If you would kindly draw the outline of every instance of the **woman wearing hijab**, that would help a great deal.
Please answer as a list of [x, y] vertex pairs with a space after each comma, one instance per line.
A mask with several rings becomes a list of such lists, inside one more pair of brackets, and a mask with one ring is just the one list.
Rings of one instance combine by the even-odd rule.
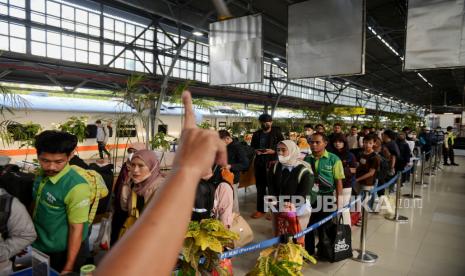
[[[339, 208], [343, 207], [350, 203], [350, 199], [352, 192], [352, 188], [355, 184], [355, 174], [357, 166], [356, 159], [353, 153], [349, 151], [348, 143], [346, 137], [340, 133], [336, 133], [333, 137], [332, 142], [332, 146], [329, 151], [333, 153], [339, 157], [343, 164], [345, 178], [343, 182], [342, 201], [337, 202], [341, 202]], [[345, 209], [342, 213], [344, 225], [345, 224], [351, 225], [351, 220], [350, 213], [349, 209]]]
[[[300, 150], [296, 144], [290, 140], [285, 140], [277, 144], [278, 161], [273, 168], [269, 171], [270, 194], [276, 197], [278, 201], [276, 207], [278, 212], [274, 212], [272, 216], [274, 233], [276, 236], [286, 234], [295, 234], [306, 228], [310, 217], [311, 207], [307, 199], [312, 190], [314, 182], [313, 173], [309, 164], [299, 159], [300, 155]], [[283, 196], [287, 196], [291, 198], [290, 200], [284, 200]], [[302, 238], [297, 241], [303, 244], [304, 240]], [[298, 202], [301, 204], [296, 206], [292, 202]], [[303, 202], [298, 199], [305, 199]]]
[[123, 185], [129, 181], [129, 172], [130, 168], [131, 160], [133, 156], [137, 151], [146, 149], [146, 144], [139, 142], [131, 144], [127, 147], [127, 153], [128, 153], [126, 161], [124, 162], [118, 175], [118, 177], [113, 187], [114, 200], [113, 203], [113, 209], [111, 239], [110, 244], [113, 245], [117, 240], [121, 229], [128, 216], [127, 211], [123, 210], [121, 206], [121, 194]]
[[130, 210], [130, 206], [132, 206], [132, 192], [136, 194], [137, 202], [136, 206], [140, 213], [142, 213], [143, 209], [153, 196], [158, 189], [160, 185], [164, 180], [164, 176], [160, 170], [160, 163], [155, 153], [152, 151], [143, 149], [136, 152], [132, 157], [130, 165], [129, 182], [123, 186], [121, 196], [121, 206], [123, 210]]

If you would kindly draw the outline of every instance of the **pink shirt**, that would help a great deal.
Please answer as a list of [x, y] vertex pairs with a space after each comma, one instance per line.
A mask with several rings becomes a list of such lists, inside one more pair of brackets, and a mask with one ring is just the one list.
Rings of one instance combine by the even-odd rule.
[[213, 211], [215, 218], [219, 219], [223, 224], [227, 228], [231, 227], [233, 220], [233, 201], [234, 203], [233, 197], [234, 195], [232, 187], [226, 182], [221, 182], [215, 191], [214, 202], [214, 206]]

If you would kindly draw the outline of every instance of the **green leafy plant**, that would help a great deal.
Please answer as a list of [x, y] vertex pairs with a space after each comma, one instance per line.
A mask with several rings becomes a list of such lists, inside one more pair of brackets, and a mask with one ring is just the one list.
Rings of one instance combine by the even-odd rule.
[[261, 252], [256, 264], [252, 271], [247, 274], [249, 276], [280, 276], [284, 275], [293, 276], [303, 275], [302, 270], [304, 264], [304, 260], [308, 260], [314, 264], [316, 264], [315, 258], [309, 255], [307, 251], [300, 245], [290, 241], [287, 243], [281, 243], [275, 246], [266, 249]]
[[[219, 254], [223, 252], [224, 247], [231, 244], [235, 240], [239, 239], [239, 236], [235, 233], [226, 229], [220, 221], [215, 219], [203, 219], [200, 223], [194, 221], [190, 222], [182, 250], [181, 272], [185, 275], [190, 275], [198, 273], [208, 273], [214, 270], [218, 271], [221, 275], [226, 272], [219, 266], [220, 261]], [[201, 258], [205, 261], [200, 262]]]
[[61, 131], [67, 132], [76, 136], [78, 140], [78, 142], [83, 142], [86, 137], [87, 121], [87, 117], [85, 116], [75, 117], [77, 116], [73, 116], [69, 118], [63, 123], [55, 125], [56, 129], [60, 130]]
[[212, 126], [209, 121], [204, 121], [197, 125], [199, 128], [206, 129], [211, 129], [212, 127]]
[[170, 144], [168, 140], [166, 138], [166, 134], [162, 132], [158, 132], [153, 138], [150, 142], [151, 148], [154, 149], [161, 149], [165, 151], [170, 149]]

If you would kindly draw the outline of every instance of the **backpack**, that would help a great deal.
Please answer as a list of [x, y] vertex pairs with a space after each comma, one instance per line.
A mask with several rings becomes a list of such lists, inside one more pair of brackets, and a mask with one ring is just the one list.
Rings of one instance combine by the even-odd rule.
[[[308, 167], [304, 164], [301, 163], [298, 165], [302, 164], [303, 166], [304, 167], [300, 170], [297, 180], [299, 184], [305, 172], [310, 172], [308, 173], [313, 174], [311, 168]], [[277, 162], [274, 164], [273, 171], [273, 176], [276, 172], [277, 166], [279, 162]]]
[[0, 233], [2, 236], [3, 240], [5, 240], [9, 237], [8, 226], [8, 221], [10, 216], [13, 199], [13, 196], [7, 193], [6, 193], [0, 196]]
[[32, 195], [31, 191], [32, 191], [35, 175], [32, 173], [26, 173], [19, 171], [19, 166], [9, 164], [4, 167], [0, 174], [0, 187], [5, 189], [10, 195], [15, 197], [25, 206], [30, 206], [33, 201]]
[[[251, 164], [254, 158], [255, 154], [255, 152], [253, 148], [245, 143], [246, 142], [240, 142], [239, 145], [245, 153], [250, 167]], [[243, 170], [242, 171], [242, 172], [246, 172], [250, 169], [248, 168]]]
[[211, 213], [213, 209], [214, 205], [214, 198], [216, 187], [213, 181], [207, 180], [202, 179], [197, 187], [194, 204], [193, 208], [192, 219], [194, 221], [201, 221], [202, 219], [206, 219], [211, 218]]
[[83, 177], [90, 186], [91, 194], [90, 201], [91, 203], [89, 215], [89, 223], [92, 223], [97, 213], [97, 207], [98, 209], [100, 199], [107, 197], [109, 191], [101, 175], [97, 171], [91, 170], [87, 170], [75, 165], [70, 165], [79, 175]]
[[377, 153], [376, 152], [376, 156], [380, 159], [380, 166], [377, 172], [376, 173], [376, 177], [378, 181], [378, 185], [382, 185], [383, 184], [387, 181], [388, 177], [388, 172], [390, 171], [389, 160], [383, 157], [381, 154]]

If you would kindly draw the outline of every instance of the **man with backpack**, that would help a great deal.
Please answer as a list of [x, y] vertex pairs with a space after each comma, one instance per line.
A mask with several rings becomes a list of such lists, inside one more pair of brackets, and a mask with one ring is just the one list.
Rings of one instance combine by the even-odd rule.
[[108, 150], [106, 149], [106, 145], [109, 138], [109, 130], [106, 126], [102, 124], [101, 120], [97, 120], [96, 122], [97, 130], [97, 135], [96, 137], [100, 159], [104, 159], [103, 153], [107, 154], [109, 161], [110, 159], [110, 154]]
[[[246, 171], [249, 167], [249, 160], [244, 149], [247, 146], [242, 145], [238, 142], [233, 140], [230, 134], [227, 130], [220, 130], [219, 133], [220, 138], [224, 141], [227, 146], [228, 158], [228, 163], [227, 167], [234, 175], [234, 185], [233, 183], [234, 191], [237, 196], [238, 191], [240, 176], [240, 171]], [[234, 212], [239, 213], [239, 208], [238, 197], [236, 196], [234, 200], [234, 204], [233, 209]]]
[[85, 178], [68, 164], [77, 145], [77, 136], [64, 132], [47, 130], [41, 133], [35, 137], [35, 146], [39, 163], [41, 167], [33, 187], [33, 193], [34, 203], [32, 217], [39, 238], [33, 243], [33, 247], [49, 255], [51, 267], [63, 274], [69, 273], [78, 270], [84, 262], [83, 254], [79, 254], [88, 233], [91, 189]]
[[31, 219], [24, 205], [16, 198], [11, 195], [4, 189], [0, 187], [0, 231], [1, 235], [0, 240], [0, 275], [9, 275], [12, 271], [12, 262], [9, 260], [21, 252], [36, 239], [36, 233]]

